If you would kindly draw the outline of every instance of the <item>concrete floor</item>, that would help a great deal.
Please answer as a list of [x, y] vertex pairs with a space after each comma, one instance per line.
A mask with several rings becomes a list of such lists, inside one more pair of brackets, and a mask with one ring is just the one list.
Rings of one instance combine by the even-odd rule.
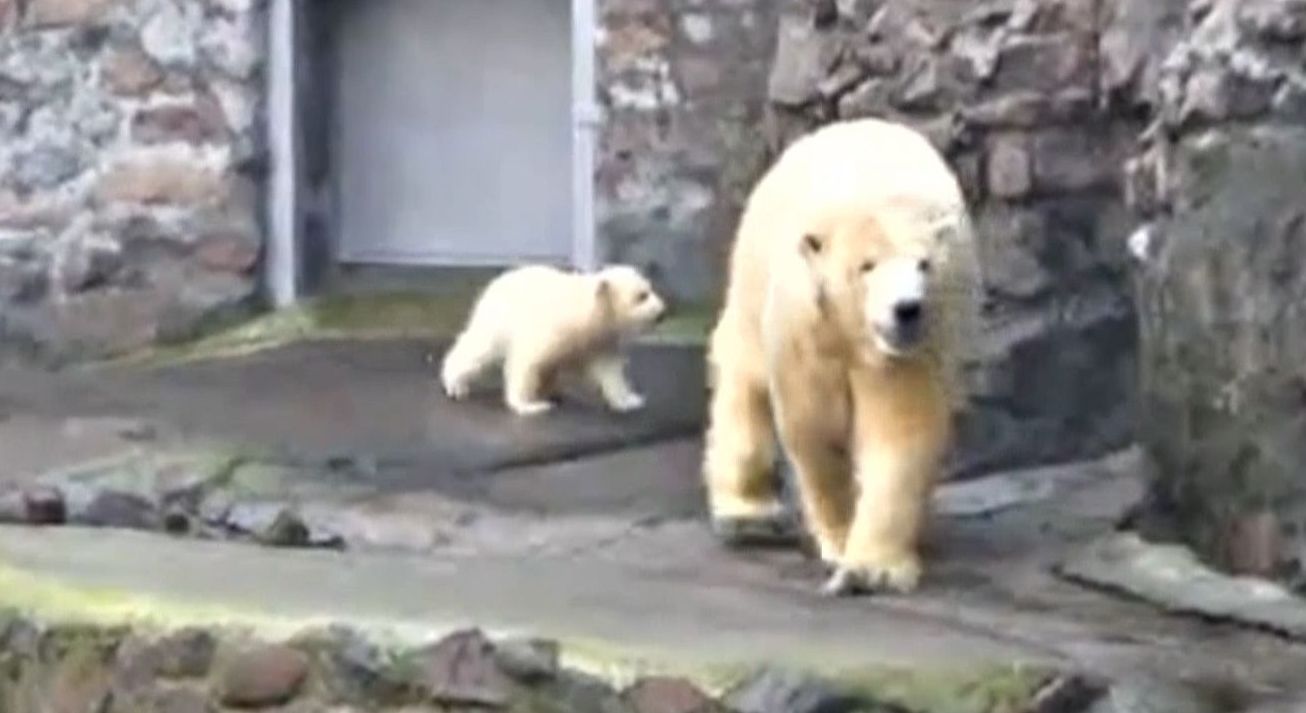
[[[412, 341], [305, 343], [239, 358], [175, 366], [98, 369], [59, 373], [0, 372], [0, 447], [7, 461], [0, 482], [29, 483], [63, 467], [133, 450], [217, 443], [264, 452], [299, 468], [275, 486], [309, 513], [370, 534], [374, 547], [338, 552], [270, 550], [244, 544], [176, 540], [149, 534], [75, 529], [0, 529], [0, 605], [127, 608], [162, 617], [292, 624], [335, 621], [424, 635], [441, 627], [473, 623], [495, 630], [535, 632], [689, 669], [779, 660], [836, 672], [875, 666], [927, 667], [1034, 663], [1128, 677], [1147, 671], [1168, 678], [1232, 680], [1241, 688], [1267, 693], [1306, 686], [1306, 646], [1240, 626], [1162, 614], [1158, 609], [1067, 583], [1052, 574], [1052, 565], [1109, 530], [1141, 492], [1131, 456], [945, 486], [929, 543], [929, 572], [923, 590], [910, 596], [831, 600], [816, 595], [822, 573], [796, 549], [732, 550], [719, 545], [706, 527], [697, 472], [703, 400], [701, 356], [691, 349], [652, 348], [636, 355], [634, 379], [652, 402], [648, 413], [618, 417], [582, 403], [528, 424], [505, 414], [491, 391], [473, 404], [451, 404], [438, 393], [428, 355], [440, 348]], [[315, 467], [345, 458], [368, 466], [345, 485], [315, 478]]]

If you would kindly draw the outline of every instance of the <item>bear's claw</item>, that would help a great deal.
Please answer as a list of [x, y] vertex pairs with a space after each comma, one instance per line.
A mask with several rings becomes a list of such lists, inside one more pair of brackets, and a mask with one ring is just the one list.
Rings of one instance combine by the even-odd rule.
[[919, 579], [919, 569], [907, 565], [897, 569], [886, 568], [838, 566], [822, 586], [821, 594], [831, 597], [843, 597], [864, 594], [879, 594], [884, 593], [907, 594], [915, 589]]

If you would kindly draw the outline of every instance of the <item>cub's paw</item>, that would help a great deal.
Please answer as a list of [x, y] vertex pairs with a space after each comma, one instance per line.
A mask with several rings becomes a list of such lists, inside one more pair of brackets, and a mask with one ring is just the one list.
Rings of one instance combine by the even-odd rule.
[[843, 562], [837, 565], [833, 573], [821, 588], [821, 592], [827, 596], [838, 597], [862, 594], [889, 593], [906, 594], [917, 590], [922, 574], [922, 566], [918, 557], [911, 556], [881, 558], [873, 562], [857, 563]]
[[643, 396], [633, 392], [628, 392], [613, 397], [609, 399], [609, 407], [616, 412], [625, 413], [641, 410], [647, 404]]
[[526, 417], [538, 416], [546, 413], [552, 410], [555, 406], [552, 402], [544, 400], [534, 401], [508, 403], [509, 409], [519, 416]]
[[442, 390], [449, 399], [456, 401], [460, 401], [466, 399], [470, 393], [470, 388], [466, 383], [449, 379], [444, 379], [441, 383]]

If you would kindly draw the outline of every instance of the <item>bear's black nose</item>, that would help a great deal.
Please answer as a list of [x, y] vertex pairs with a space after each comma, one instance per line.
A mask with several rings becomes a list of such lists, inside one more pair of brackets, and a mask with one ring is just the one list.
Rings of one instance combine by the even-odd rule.
[[902, 325], [911, 325], [916, 323], [920, 320], [923, 310], [922, 303], [918, 300], [899, 301], [894, 306], [894, 315], [897, 322]]

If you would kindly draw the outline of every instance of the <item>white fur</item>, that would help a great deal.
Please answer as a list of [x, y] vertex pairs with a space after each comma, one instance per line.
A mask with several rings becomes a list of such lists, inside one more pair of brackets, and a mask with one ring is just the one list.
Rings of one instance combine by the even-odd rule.
[[665, 305], [639, 271], [629, 266], [610, 266], [595, 273], [577, 273], [536, 265], [512, 269], [493, 279], [478, 299], [463, 330], [443, 360], [441, 378], [445, 393], [452, 399], [465, 399], [477, 377], [493, 366], [502, 366], [505, 404], [518, 415], [539, 415], [554, 407], [549, 394], [560, 369], [575, 368], [597, 388], [607, 404], [615, 411], [629, 411], [641, 408], [645, 401], [631, 386], [625, 377], [625, 359], [621, 352], [625, 339], [648, 328], [665, 313]]

